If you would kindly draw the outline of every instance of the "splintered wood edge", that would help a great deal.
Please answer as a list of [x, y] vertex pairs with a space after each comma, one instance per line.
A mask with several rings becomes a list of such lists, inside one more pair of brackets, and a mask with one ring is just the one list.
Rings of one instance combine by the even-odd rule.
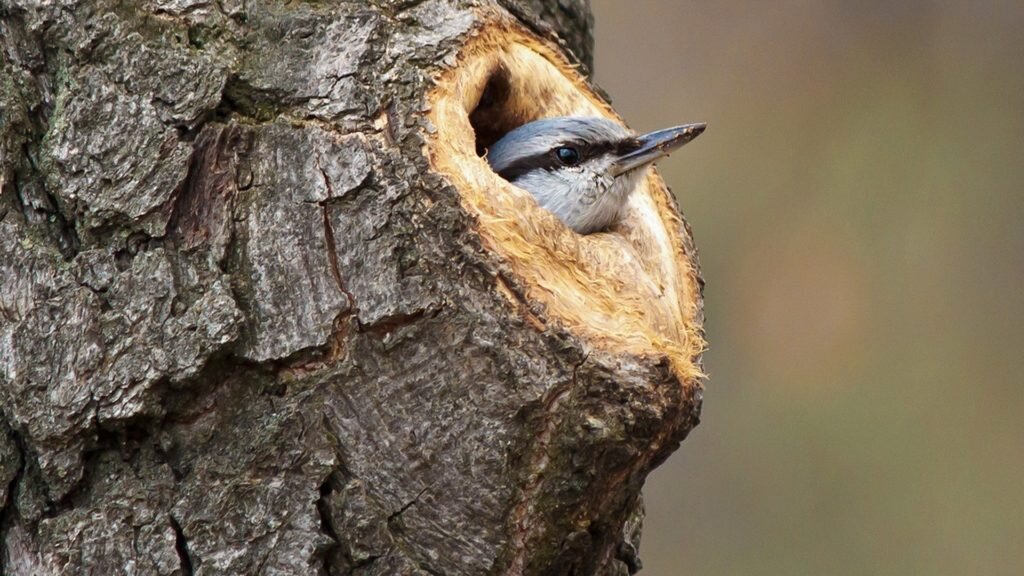
[[[476, 133], [469, 116], [477, 107], [488, 83], [498, 73], [509, 90], [497, 116], [489, 120], [506, 130], [536, 119], [558, 116], [602, 116], [622, 122], [621, 118], [601, 99], [558, 51], [515, 24], [499, 17], [482, 26], [461, 49], [455, 66], [436, 77], [436, 87], [428, 96], [428, 119], [435, 128], [428, 136], [428, 153], [435, 170], [446, 177], [460, 193], [463, 207], [477, 218], [479, 233], [487, 249], [503, 257], [524, 286], [529, 299], [543, 303], [548, 321], [555, 320], [585, 340], [590, 346], [614, 354], [669, 358], [674, 372], [685, 386], [699, 386], [702, 375], [698, 360], [705, 347], [700, 321], [700, 296], [695, 259], [686, 253], [683, 224], [674, 201], [660, 176], [653, 170], [630, 200], [624, 222], [611, 231], [583, 236], [574, 233], [550, 213], [538, 207], [531, 195], [496, 175], [476, 152]], [[498, 290], [512, 299], [512, 295], [499, 281]]]

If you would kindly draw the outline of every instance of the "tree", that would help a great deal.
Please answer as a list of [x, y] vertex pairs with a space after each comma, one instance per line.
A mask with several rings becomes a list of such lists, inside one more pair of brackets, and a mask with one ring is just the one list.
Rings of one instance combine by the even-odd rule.
[[584, 0], [290, 2], [226, 0], [73, 1], [44, 3], [22, 0], [0, 6], [0, 115], [0, 531], [4, 574], [306, 574], [618, 574], [636, 571], [643, 479], [696, 425], [700, 401], [701, 303], [695, 251], [674, 202], [657, 177], [652, 175], [624, 224], [609, 233], [577, 237], [488, 170], [479, 155], [504, 132], [533, 118], [556, 113], [613, 114], [573, 67], [591, 64], [590, 11]]

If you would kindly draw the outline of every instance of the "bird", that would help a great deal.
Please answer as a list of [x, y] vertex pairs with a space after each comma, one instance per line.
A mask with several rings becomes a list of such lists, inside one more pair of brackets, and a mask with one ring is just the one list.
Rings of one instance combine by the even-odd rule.
[[639, 185], [651, 164], [694, 139], [705, 130], [705, 123], [688, 124], [637, 135], [619, 123], [606, 118], [571, 116], [535, 120], [511, 130], [486, 150], [485, 157], [492, 170], [507, 181], [531, 194], [540, 206], [557, 216], [564, 224], [579, 234], [589, 234], [607, 230], [621, 220], [627, 200]]

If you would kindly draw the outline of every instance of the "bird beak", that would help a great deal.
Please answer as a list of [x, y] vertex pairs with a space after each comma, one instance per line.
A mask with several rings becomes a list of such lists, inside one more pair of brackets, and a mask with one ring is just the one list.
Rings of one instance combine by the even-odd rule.
[[647, 165], [669, 154], [700, 135], [707, 128], [705, 123], [694, 123], [656, 131], [636, 137], [635, 141], [640, 147], [622, 154], [614, 160], [610, 168], [611, 175], [616, 176]]

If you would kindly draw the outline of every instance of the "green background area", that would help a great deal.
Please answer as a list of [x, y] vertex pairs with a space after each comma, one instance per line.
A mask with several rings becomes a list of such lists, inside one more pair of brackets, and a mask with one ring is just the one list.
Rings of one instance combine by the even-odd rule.
[[1024, 6], [1019, 2], [840, 1], [712, 2], [594, 0], [597, 21], [595, 77], [633, 128], [644, 130], [705, 120], [709, 131], [660, 165], [694, 228], [707, 285], [708, 373], [703, 422], [673, 457], [650, 477], [646, 490], [648, 515], [641, 552], [649, 575], [1024, 575], [1024, 110]]

